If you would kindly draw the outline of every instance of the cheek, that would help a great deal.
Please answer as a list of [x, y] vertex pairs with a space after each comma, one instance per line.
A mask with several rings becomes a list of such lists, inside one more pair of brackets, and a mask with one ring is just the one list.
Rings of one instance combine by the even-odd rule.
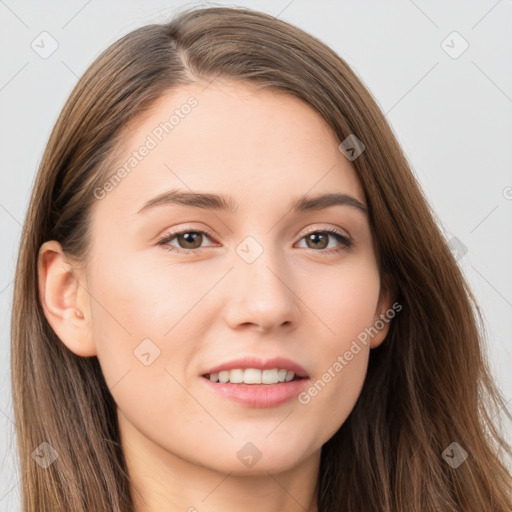
[[[101, 257], [95, 259], [91, 266], [89, 283], [91, 298], [92, 335], [96, 344], [97, 356], [107, 383], [111, 388], [129, 373], [125, 380], [135, 381], [139, 372], [145, 370], [145, 376], [140, 378], [151, 380], [155, 378], [153, 367], [158, 365], [162, 373], [162, 362], [164, 354], [163, 345], [164, 335], [173, 325], [173, 312], [168, 301], [169, 295], [173, 295], [166, 284], [160, 281], [145, 267], [137, 264], [137, 257], [103, 253]], [[135, 399], [140, 388], [132, 385]]]
[[362, 390], [367, 370], [370, 346], [367, 332], [374, 322], [380, 289], [379, 276], [373, 258], [352, 260], [350, 265], [340, 265], [336, 270], [332, 267], [316, 275], [314, 294], [308, 294], [308, 305], [318, 318], [316, 333], [316, 350], [311, 352], [315, 360], [317, 372], [310, 386], [298, 400], [313, 415], [320, 415], [324, 420], [323, 424], [318, 426], [322, 431], [322, 436], [334, 434], [350, 414]]
[[[179, 410], [191, 417], [200, 418], [202, 411], [179, 384], [185, 381], [185, 372], [197, 348], [195, 342], [194, 317], [185, 315], [197, 299], [198, 287], [190, 287], [194, 291], [188, 294], [183, 292], [186, 282], [191, 283], [190, 276], [184, 276], [177, 266], [173, 269], [167, 269], [165, 277], [160, 270], [137, 259], [119, 256], [108, 258], [90, 269], [95, 278], [91, 283], [91, 295], [96, 298], [91, 301], [93, 334], [97, 349], [97, 355], [104, 377], [116, 403], [126, 416], [142, 430], [151, 428], [164, 422]], [[172, 286], [168, 285], [171, 273], [177, 277]]]
[[363, 331], [373, 325], [380, 292], [380, 278], [373, 258], [369, 255], [354, 258], [342, 265], [322, 268], [315, 275], [313, 280], [307, 276], [302, 287], [304, 296], [308, 306], [318, 319], [318, 326], [322, 333], [321, 338], [328, 345], [323, 352], [324, 354], [346, 350], [345, 345], [355, 338]]
[[[102, 370], [108, 385], [114, 385], [129, 372], [130, 386], [136, 388], [134, 398], [139, 389], [166, 389], [171, 379], [164, 369], [170, 370], [181, 383], [188, 376], [186, 372], [211, 322], [201, 320], [206, 319], [206, 309], [211, 316], [214, 310], [211, 302], [203, 300], [218, 278], [215, 273], [198, 270], [198, 265], [170, 265], [164, 254], [149, 261], [147, 255], [134, 253], [129, 255], [105, 253], [90, 265], [90, 282], [93, 336]], [[141, 370], [140, 381], [136, 380]]]
[[132, 254], [128, 256], [120, 254], [116, 257], [107, 257], [103, 263], [98, 261], [92, 271], [94, 275], [93, 288], [97, 297], [98, 315], [107, 328], [117, 330], [126, 336], [127, 332], [134, 343], [136, 339], [153, 338], [160, 340], [170, 331], [179, 319], [184, 317], [193, 299], [197, 301], [198, 287], [197, 276], [187, 276], [178, 265], [171, 267], [165, 265], [165, 261], [150, 262], [142, 255]]

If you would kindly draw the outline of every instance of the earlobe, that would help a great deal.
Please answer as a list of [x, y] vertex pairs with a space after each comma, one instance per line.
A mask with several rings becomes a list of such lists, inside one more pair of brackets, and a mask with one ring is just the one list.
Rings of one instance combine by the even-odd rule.
[[44, 243], [40, 249], [38, 257], [38, 273], [39, 295], [44, 314], [53, 330], [59, 338], [71, 351], [80, 356], [87, 357], [96, 355], [96, 349], [92, 337], [91, 321], [88, 295], [84, 286], [80, 284], [80, 278], [79, 271], [70, 264], [58, 242], [52, 240]]
[[371, 348], [375, 348], [381, 345], [387, 337], [389, 330], [392, 316], [388, 315], [390, 311], [394, 312], [392, 305], [394, 293], [394, 287], [390, 276], [385, 275], [382, 281], [381, 289], [378, 303], [374, 319], [374, 323], [373, 327], [378, 331], [376, 335], [372, 337], [370, 344]]

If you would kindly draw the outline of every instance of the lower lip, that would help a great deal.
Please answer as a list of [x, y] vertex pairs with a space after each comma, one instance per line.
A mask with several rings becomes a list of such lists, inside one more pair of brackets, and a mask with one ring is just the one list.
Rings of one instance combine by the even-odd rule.
[[201, 377], [210, 388], [215, 392], [224, 397], [247, 406], [255, 408], [269, 408], [278, 406], [294, 398], [306, 387], [309, 380], [308, 378], [303, 378], [293, 381], [275, 384], [237, 384], [214, 382], [205, 377]]

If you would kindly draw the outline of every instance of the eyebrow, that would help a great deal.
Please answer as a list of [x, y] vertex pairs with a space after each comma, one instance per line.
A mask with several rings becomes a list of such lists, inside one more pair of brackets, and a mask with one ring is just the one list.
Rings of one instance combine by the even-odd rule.
[[[237, 209], [237, 205], [231, 196], [222, 195], [211, 193], [203, 193], [172, 189], [153, 198], [146, 202], [137, 213], [138, 214], [158, 206], [174, 204], [221, 211], [227, 211], [233, 214]], [[368, 210], [359, 200], [350, 195], [342, 193], [330, 193], [314, 196], [309, 196], [305, 195], [295, 199], [289, 208], [295, 213], [307, 211], [312, 211], [324, 209], [332, 206], [339, 205], [352, 207], [366, 214]]]

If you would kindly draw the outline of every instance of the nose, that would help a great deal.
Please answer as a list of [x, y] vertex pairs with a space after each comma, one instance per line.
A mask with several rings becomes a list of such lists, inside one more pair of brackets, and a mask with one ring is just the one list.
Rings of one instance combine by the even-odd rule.
[[282, 326], [291, 329], [296, 328], [300, 314], [299, 309], [299, 298], [294, 290], [294, 284], [289, 267], [286, 262], [276, 256], [269, 250], [264, 250], [262, 254], [254, 261], [250, 263], [237, 255], [235, 255], [234, 269], [230, 274], [230, 283], [226, 288], [227, 295], [225, 313], [225, 320], [232, 329], [251, 328], [258, 331], [269, 332]]

